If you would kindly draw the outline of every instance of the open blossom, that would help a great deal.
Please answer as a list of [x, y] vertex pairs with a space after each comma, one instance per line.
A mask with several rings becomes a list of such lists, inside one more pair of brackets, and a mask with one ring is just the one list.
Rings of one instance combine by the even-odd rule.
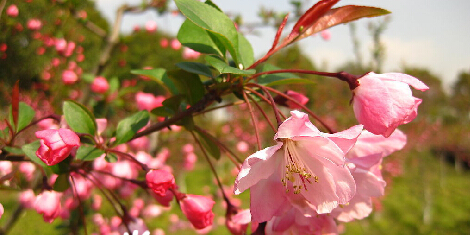
[[191, 195], [187, 194], [184, 198], [180, 200], [180, 204], [182, 212], [184, 213], [187, 218], [196, 229], [202, 229], [212, 225], [214, 216], [214, 214], [212, 211], [213, 205], [216, 203], [212, 199], [204, 196], [198, 195]]
[[60, 202], [62, 194], [55, 191], [44, 191], [44, 192], [38, 195], [34, 206], [36, 210], [39, 214], [43, 214], [44, 221], [50, 223], [52, 223], [60, 214], [61, 210], [61, 206]]
[[49, 129], [45, 130], [36, 132], [36, 137], [40, 139], [41, 144], [39, 148], [36, 153], [39, 158], [49, 166], [54, 165], [62, 161], [69, 156], [70, 153], [74, 148], [78, 148], [80, 144], [80, 138], [72, 131], [68, 129]]
[[347, 160], [347, 164], [355, 180], [357, 191], [355, 196], [351, 199], [347, 205], [343, 205], [333, 210], [332, 214], [338, 221], [347, 222], [357, 219], [362, 219], [368, 216], [372, 211], [372, 202], [371, 197], [378, 197], [384, 195], [384, 188], [386, 184], [382, 177], [381, 168], [382, 158], [387, 156], [393, 152], [402, 149], [406, 143], [406, 135], [397, 129], [390, 137], [386, 138], [380, 135], [376, 135], [364, 130], [358, 139], [355, 146], [350, 150], [346, 156]]
[[390, 136], [399, 125], [408, 123], [414, 119], [417, 115], [417, 110], [422, 100], [412, 96], [412, 92], [409, 86], [411, 86], [418, 90], [424, 91], [429, 89], [425, 84], [416, 78], [409, 75], [397, 73], [377, 74], [371, 72], [358, 79], [358, 86], [354, 89], [353, 106], [356, 118], [367, 130], [375, 134], [382, 135], [386, 137]]
[[173, 175], [170, 173], [164, 170], [150, 170], [146, 175], [146, 181], [149, 188], [151, 189], [157, 194], [161, 196], [165, 196], [168, 189], [173, 189], [176, 187], [175, 183], [175, 179]]
[[328, 214], [312, 215], [302, 213], [296, 208], [291, 208], [281, 215], [273, 217], [273, 219], [267, 222], [265, 234], [276, 235], [301, 234], [326, 235], [331, 235], [338, 234], [336, 222], [335, 222], [333, 217]]
[[344, 166], [345, 160], [345, 154], [354, 144], [363, 126], [355, 126], [345, 131], [333, 134], [321, 133], [309, 120], [307, 114], [299, 111], [291, 111], [292, 116], [281, 124], [274, 138], [278, 143], [274, 146], [263, 149], [249, 156], [244, 162], [236, 180], [234, 190], [237, 195], [249, 188], [251, 196], [251, 208], [252, 220], [256, 222], [268, 221], [277, 213], [283, 203], [287, 202], [289, 198], [301, 198], [294, 200], [289, 200], [293, 203], [305, 204], [304, 200], [308, 202], [317, 214], [329, 213], [340, 204], [346, 204], [355, 194], [355, 182], [348, 169]]

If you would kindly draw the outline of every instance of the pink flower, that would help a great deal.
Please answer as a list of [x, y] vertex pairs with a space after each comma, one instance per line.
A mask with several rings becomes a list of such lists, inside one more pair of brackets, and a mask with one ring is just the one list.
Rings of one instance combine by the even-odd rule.
[[55, 47], [57, 52], [60, 53], [64, 52], [67, 47], [67, 41], [65, 39], [61, 38], [60, 39], [56, 39], [55, 42]]
[[60, 198], [61, 200], [61, 193], [59, 193], [55, 191], [44, 191], [44, 192], [38, 195], [34, 206], [36, 210], [39, 214], [43, 214], [44, 221], [50, 223], [51, 223], [60, 215], [61, 209]]
[[173, 39], [171, 42], [171, 48], [175, 50], [179, 50], [181, 48], [181, 44], [177, 39]]
[[163, 49], [164, 48], [168, 47], [169, 44], [168, 39], [164, 38], [163, 37], [160, 41], [160, 45]]
[[139, 110], [145, 110], [150, 111], [155, 108], [161, 106], [162, 106], [162, 102], [166, 99], [162, 96], [157, 96], [157, 97], [150, 93], [137, 92], [135, 99], [136, 97], [137, 106]]
[[300, 211], [295, 208], [290, 208], [289, 210], [281, 215], [273, 217], [273, 219], [268, 222], [265, 230], [266, 234], [276, 235], [293, 234], [301, 234], [324, 235], [329, 235], [338, 234], [336, 222], [334, 221], [333, 217], [327, 214], [305, 215], [307, 214], [300, 213]]
[[4, 213], [4, 208], [2, 204], [0, 202], [0, 220], [1, 218]]
[[328, 30], [324, 30], [320, 32], [321, 37], [326, 41], [329, 41], [331, 37], [331, 32]]
[[227, 227], [232, 234], [246, 234], [246, 230], [248, 226], [251, 221], [251, 216], [250, 211], [251, 210], [247, 209], [241, 211], [236, 214], [230, 216], [230, 219], [226, 219], [225, 223]]
[[78, 81], [78, 77], [76, 73], [74, 71], [70, 70], [64, 70], [62, 74], [62, 80], [65, 85], [71, 85]]
[[109, 88], [109, 84], [105, 78], [101, 76], [97, 76], [99, 77], [96, 77], [91, 85], [91, 90], [96, 93], [102, 94], [106, 93]]
[[42, 25], [42, 22], [38, 19], [32, 19], [28, 20], [27, 24], [27, 28], [31, 30], [37, 30], [41, 29]]
[[[298, 102], [303, 105], [305, 105], [309, 100], [306, 96], [300, 93], [295, 92], [291, 90], [289, 90], [285, 93], [289, 96]], [[301, 109], [301, 107], [292, 101], [287, 99], [286, 104], [290, 109]]]
[[372, 202], [371, 197], [378, 197], [383, 195], [386, 184], [382, 177], [380, 169], [382, 158], [390, 154], [395, 151], [402, 149], [406, 143], [406, 135], [398, 130], [396, 130], [390, 137], [386, 138], [380, 135], [375, 135], [365, 130], [359, 137], [354, 147], [346, 155], [349, 168], [355, 180], [357, 189], [356, 194], [347, 205], [343, 205], [333, 210], [332, 214], [338, 221], [347, 222], [357, 219], [362, 219], [368, 216], [372, 211]]
[[200, 56], [202, 54], [189, 48], [185, 47], [182, 54], [182, 57], [187, 60], [194, 59], [198, 59]]
[[154, 21], [147, 21], [145, 25], [145, 28], [147, 32], [151, 33], [156, 31], [157, 27], [157, 23]]
[[409, 75], [397, 73], [377, 74], [371, 72], [358, 79], [358, 85], [353, 91], [354, 95], [353, 100], [353, 106], [356, 118], [359, 122], [364, 125], [364, 128], [373, 133], [382, 135], [386, 137], [390, 136], [399, 125], [408, 123], [414, 119], [417, 115], [417, 109], [422, 100], [412, 96], [412, 92], [409, 86], [410, 85], [419, 90], [424, 91], [430, 88], [416, 78]]
[[54, 165], [62, 161], [69, 156], [70, 152], [75, 148], [78, 148], [80, 144], [80, 138], [72, 131], [68, 129], [51, 129], [47, 130], [39, 131], [35, 133], [37, 138], [40, 138], [41, 145], [37, 151], [36, 154], [39, 158], [49, 166]]
[[214, 214], [212, 211], [213, 205], [216, 203], [212, 199], [204, 196], [198, 195], [191, 195], [187, 194], [180, 202], [181, 210], [185, 214], [187, 218], [196, 229], [202, 229], [212, 225], [214, 216]]
[[148, 186], [152, 191], [158, 195], [162, 196], [162, 197], [166, 195], [166, 191], [169, 189], [173, 189], [176, 188], [174, 176], [170, 173], [164, 170], [150, 170], [146, 175], [146, 181]]
[[32, 208], [33, 208], [36, 200], [36, 196], [33, 191], [32, 189], [28, 189], [24, 191], [22, 191], [19, 195], [19, 201], [22, 206], [27, 209]]
[[274, 138], [278, 143], [274, 146], [263, 149], [249, 156], [244, 162], [235, 182], [234, 191], [237, 195], [249, 188], [251, 196], [251, 208], [252, 220], [256, 222], [269, 221], [289, 198], [299, 197], [293, 202], [303, 204], [307, 201], [315, 212], [320, 214], [329, 213], [340, 204], [346, 204], [355, 194], [355, 182], [348, 169], [344, 166], [345, 160], [344, 155], [354, 144], [363, 126], [355, 126], [345, 131], [333, 134], [321, 133], [309, 120], [307, 114], [297, 111], [291, 111], [292, 116], [281, 124]]
[[6, 13], [7, 15], [11, 17], [17, 17], [19, 13], [18, 7], [14, 4], [12, 4], [7, 8]]

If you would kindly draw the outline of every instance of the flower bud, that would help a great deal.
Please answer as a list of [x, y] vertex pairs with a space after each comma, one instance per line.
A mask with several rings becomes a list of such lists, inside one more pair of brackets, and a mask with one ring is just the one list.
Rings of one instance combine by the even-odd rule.
[[54, 165], [62, 161], [69, 156], [70, 153], [74, 148], [78, 148], [80, 144], [80, 140], [78, 136], [72, 131], [68, 129], [50, 129], [36, 132], [36, 137], [41, 139], [40, 141], [41, 145], [37, 151], [36, 154], [39, 158], [49, 166]]
[[9, 6], [6, 11], [6, 14], [11, 17], [17, 17], [19, 13], [18, 7], [14, 4], [13, 4]]
[[61, 193], [59, 193], [55, 191], [44, 191], [44, 192], [38, 195], [34, 206], [36, 210], [39, 214], [43, 214], [44, 221], [47, 222], [51, 223], [60, 215], [61, 209], [60, 198], [61, 200]]
[[105, 78], [101, 76], [97, 76], [99, 77], [96, 77], [91, 85], [91, 90], [96, 93], [102, 94], [106, 93], [109, 88], [109, 84]]
[[156, 194], [162, 196], [162, 197], [166, 195], [167, 190], [171, 188], [173, 189], [176, 187], [175, 183], [175, 179], [173, 175], [170, 173], [164, 170], [150, 170], [146, 175], [146, 181], [149, 188], [153, 190]]
[[216, 203], [212, 199], [204, 196], [198, 195], [186, 195], [180, 202], [181, 209], [188, 219], [196, 229], [202, 229], [212, 225], [214, 216], [214, 214], [212, 211], [213, 205]]

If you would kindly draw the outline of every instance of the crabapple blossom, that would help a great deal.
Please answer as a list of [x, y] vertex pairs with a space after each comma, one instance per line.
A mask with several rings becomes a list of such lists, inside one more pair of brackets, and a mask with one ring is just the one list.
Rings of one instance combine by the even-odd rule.
[[145, 25], [145, 28], [147, 32], [151, 33], [156, 31], [157, 27], [157, 23], [154, 21], [147, 21]]
[[0, 202], [0, 220], [1, 218], [4, 213], [4, 208], [2, 204]]
[[72, 131], [68, 129], [49, 129], [45, 130], [36, 132], [36, 137], [40, 139], [41, 144], [39, 148], [36, 152], [36, 155], [44, 162], [49, 166], [54, 165], [62, 161], [69, 156], [72, 150], [79, 147], [80, 143], [80, 138]]
[[173, 39], [171, 42], [171, 48], [175, 50], [179, 50], [181, 47], [181, 43], [177, 40], [179, 39]]
[[183, 59], [188, 60], [194, 59], [198, 59], [199, 58], [201, 54], [200, 53], [189, 48], [185, 47], [183, 50], [182, 55]]
[[160, 41], [160, 45], [163, 49], [164, 48], [168, 47], [169, 43], [168, 39], [166, 38], [162, 38]]
[[6, 14], [11, 17], [17, 17], [19, 13], [18, 7], [14, 4], [11, 4], [6, 10]]
[[416, 78], [409, 75], [398, 73], [375, 74], [371, 72], [357, 79], [358, 86], [353, 89], [353, 106], [356, 118], [367, 130], [375, 134], [386, 137], [390, 136], [399, 125], [411, 122], [417, 115], [417, 110], [422, 100], [412, 96], [412, 92], [409, 85], [420, 91], [424, 91], [430, 89], [425, 84]]
[[326, 41], [329, 41], [331, 37], [331, 32], [328, 30], [324, 30], [320, 32], [321, 37]]
[[41, 29], [42, 25], [42, 22], [38, 19], [30, 19], [29, 21], [28, 19], [27, 25], [28, 29], [33, 30], [37, 30]]
[[149, 93], [138, 92], [135, 97], [137, 104], [138, 109], [141, 110], [145, 110], [150, 111], [155, 108], [161, 106], [162, 106], [162, 102], [166, 99], [162, 96], [154, 96], [153, 94]]
[[70, 70], [64, 70], [62, 74], [62, 80], [65, 85], [71, 85], [78, 81], [78, 77], [76, 73], [74, 71]]
[[60, 214], [61, 210], [61, 206], [60, 202], [62, 194], [55, 191], [44, 191], [36, 197], [36, 201], [35, 202], [34, 207], [39, 214], [43, 214], [44, 221], [50, 223], [52, 223]]
[[103, 76], [98, 76], [97, 78], [96, 76], [91, 85], [91, 90], [96, 93], [102, 94], [106, 93], [109, 88], [109, 84], [105, 77], [101, 77]]
[[266, 229], [266, 234], [278, 235], [297, 234], [327, 235], [338, 234], [336, 222], [334, 221], [333, 217], [328, 214], [324, 214], [310, 215], [301, 213], [297, 208], [290, 208], [289, 210], [281, 215], [273, 217], [273, 219], [267, 222]]
[[[309, 100], [306, 96], [300, 93], [290, 90], [289, 90], [285, 93], [289, 96], [298, 102], [303, 105], [305, 105]], [[301, 107], [292, 101], [291, 100], [287, 100], [286, 103], [287, 106], [292, 109], [301, 109]]]
[[33, 208], [36, 200], [36, 196], [33, 191], [32, 189], [28, 189], [24, 191], [22, 191], [19, 195], [19, 201], [21, 205], [25, 208], [30, 209], [28, 208]]
[[230, 219], [226, 219], [225, 223], [227, 227], [232, 234], [245, 234], [248, 226], [251, 221], [251, 216], [249, 208], [244, 210], [240, 211], [236, 214], [230, 216]]
[[146, 181], [148, 186], [152, 191], [158, 195], [162, 196], [162, 197], [166, 195], [167, 190], [176, 188], [175, 181], [175, 177], [170, 173], [164, 170], [150, 170], [146, 175]]
[[236, 196], [250, 187], [251, 208], [252, 220], [256, 222], [268, 221], [273, 217], [283, 204], [293, 197], [301, 199], [292, 200], [293, 204], [308, 202], [317, 214], [329, 213], [340, 204], [345, 204], [354, 196], [356, 188], [354, 180], [345, 164], [345, 153], [353, 146], [362, 130], [362, 126], [355, 126], [345, 131], [333, 134], [321, 133], [309, 120], [307, 114], [299, 111], [291, 111], [291, 116], [280, 125], [274, 138], [277, 142], [276, 146], [269, 147], [254, 153], [245, 160], [235, 182], [234, 191]]
[[212, 225], [214, 216], [214, 214], [212, 211], [213, 205], [216, 203], [210, 198], [205, 196], [197, 195], [191, 195], [187, 194], [184, 198], [180, 200], [180, 204], [182, 212], [184, 213], [187, 218], [196, 229], [202, 229]]

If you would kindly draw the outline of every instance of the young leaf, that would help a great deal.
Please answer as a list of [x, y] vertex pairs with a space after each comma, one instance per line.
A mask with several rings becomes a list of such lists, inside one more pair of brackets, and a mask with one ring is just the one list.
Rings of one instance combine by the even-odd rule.
[[124, 119], [119, 122], [117, 127], [116, 134], [116, 140], [113, 145], [117, 145], [128, 141], [142, 128], [148, 123], [149, 119], [149, 114], [148, 112], [144, 110], [134, 114], [131, 116]]
[[214, 137], [210, 136], [207, 136], [206, 133], [204, 133], [200, 131], [196, 128], [195, 130], [196, 132], [200, 137], [200, 139], [199, 139], [204, 148], [209, 152], [211, 156], [218, 160], [220, 157], [221, 153], [219, 147], [212, 139]]
[[139, 70], [132, 70], [131, 72], [132, 74], [143, 75], [148, 77], [154, 81], [165, 86], [172, 94], [178, 94], [178, 90], [176, 88], [175, 84], [168, 78], [166, 70], [162, 68], [158, 68], [154, 69], [151, 69], [147, 70], [143, 69]]
[[330, 10], [302, 34], [298, 39], [301, 39], [309, 36], [328, 28], [330, 28], [336, 25], [341, 24], [347, 23], [361, 18], [368, 17], [375, 17], [383, 15], [389, 14], [390, 12], [384, 9], [366, 6], [346, 5], [348, 6], [344, 6]]
[[238, 64], [240, 63], [238, 56], [238, 33], [232, 21], [225, 14], [221, 12], [217, 9], [212, 6], [198, 1], [192, 0], [174, 0], [179, 10], [191, 21], [203, 29], [211, 32], [215, 34], [232, 56], [235, 62]]
[[198, 75], [181, 70], [175, 70], [168, 73], [169, 77], [173, 82], [180, 93], [185, 95], [188, 103], [191, 105], [195, 104], [198, 101], [205, 95], [205, 89]]
[[35, 113], [34, 109], [30, 107], [30, 106], [23, 102], [20, 102], [19, 105], [19, 112], [18, 123], [16, 129], [16, 131], [20, 131], [21, 130], [31, 123], [31, 122], [35, 115]]
[[87, 161], [91, 161], [105, 153], [104, 151], [93, 146], [81, 145], [76, 154], [75, 157], [78, 160]]
[[80, 133], [86, 133], [92, 135], [94, 135], [96, 131], [96, 124], [95, 119], [93, 115], [87, 108], [80, 104], [74, 101], [70, 100], [68, 101], [64, 101], [63, 106], [63, 113], [68, 124], [73, 131]]
[[48, 167], [41, 159], [37, 157], [36, 152], [39, 148], [40, 146], [40, 142], [39, 140], [29, 144], [23, 145], [22, 148], [23, 151], [28, 158], [30, 158], [30, 160], [44, 167]]
[[218, 58], [211, 56], [206, 56], [205, 59], [208, 63], [222, 74], [232, 74], [247, 75], [254, 74], [256, 71], [254, 69], [246, 70], [241, 70], [237, 68], [232, 67], [223, 61]]
[[176, 66], [188, 72], [202, 75], [208, 77], [212, 78], [212, 72], [208, 66], [204, 64], [195, 62], [179, 62], [181, 63], [177, 63]]
[[178, 32], [177, 37], [181, 44], [192, 49], [201, 53], [218, 55], [223, 57], [225, 53], [225, 49], [222, 51], [214, 41], [213, 41], [209, 32], [201, 28], [189, 20], [186, 20], [181, 26]]
[[291, 32], [287, 38], [287, 40], [292, 40], [304, 32], [309, 28], [321, 17], [329, 10], [330, 10], [332, 6], [336, 4], [339, 0], [321, 0], [313, 6], [302, 15], [294, 26]]

